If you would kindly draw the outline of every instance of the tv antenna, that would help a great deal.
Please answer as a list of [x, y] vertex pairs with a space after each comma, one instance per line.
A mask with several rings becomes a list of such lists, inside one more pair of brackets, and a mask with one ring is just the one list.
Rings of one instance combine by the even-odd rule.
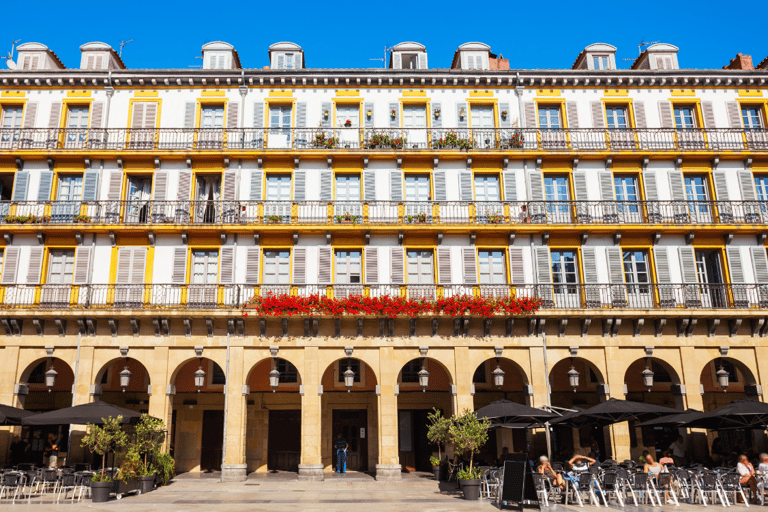
[[121, 57], [122, 55], [123, 48], [129, 43], [134, 41], [134, 39], [132, 39], [125, 41], [121, 41], [120, 44], [119, 56]]
[[11, 51], [7, 53], [7, 56], [0, 56], [0, 58], [5, 59], [7, 67], [12, 70], [16, 69], [17, 65], [13, 60], [13, 56], [16, 44], [22, 40], [12, 40], [12, 46]]
[[[203, 67], [202, 64], [200, 65], [190, 65], [187, 67], [192, 68], [201, 68]], [[196, 59], [201, 59], [202, 61], [203, 57], [201, 56], [195, 56]]]
[[391, 47], [386, 47], [386, 45], [385, 44], [384, 53], [384, 57], [382, 58], [372, 58], [368, 60], [375, 61], [380, 61], [383, 63], [383, 67], [386, 68], [387, 66], [387, 52], [391, 50], [393, 48]]
[[[638, 49], [640, 55], [645, 47], [655, 44], [659, 43], [661, 41], [645, 41], [644, 38], [641, 38], [641, 42], [638, 45]], [[625, 58], [621, 60], [624, 61], [634, 61], [637, 59], [631, 58]]]

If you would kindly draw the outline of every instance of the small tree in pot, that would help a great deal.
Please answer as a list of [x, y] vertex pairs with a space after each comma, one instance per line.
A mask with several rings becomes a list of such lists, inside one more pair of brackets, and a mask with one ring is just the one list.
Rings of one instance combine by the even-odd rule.
[[87, 424], [87, 434], [83, 437], [81, 445], [89, 449], [92, 453], [96, 453], [102, 456], [102, 467], [100, 472], [94, 474], [92, 480], [92, 501], [97, 502], [107, 502], [112, 488], [111, 478], [106, 472], [107, 455], [125, 446], [128, 440], [127, 434], [122, 430], [122, 415], [115, 418], [103, 418], [104, 424], [100, 425]]
[[430, 460], [436, 480], [440, 480], [440, 470], [442, 462], [442, 456], [441, 447], [450, 440], [450, 432], [451, 420], [443, 416], [441, 411], [434, 407], [432, 412], [428, 413], [429, 429], [428, 427], [427, 437], [430, 442], [438, 445], [438, 458], [430, 457]]
[[478, 500], [480, 493], [480, 481], [481, 471], [473, 466], [474, 454], [487, 442], [490, 423], [488, 419], [479, 420], [474, 412], [467, 409], [462, 415], [453, 417], [450, 428], [450, 433], [457, 453], [469, 454], [469, 467], [461, 471], [458, 475], [458, 480], [464, 480], [462, 486], [466, 500]]
[[143, 414], [135, 428], [134, 433], [134, 439], [131, 448], [137, 453], [140, 458], [140, 463], [137, 467], [137, 475], [141, 480], [141, 490], [143, 494], [152, 490], [154, 486], [155, 477], [159, 470], [155, 466], [155, 462], [162, 450], [162, 445], [163, 439], [166, 429], [162, 420], [151, 417], [147, 414]]

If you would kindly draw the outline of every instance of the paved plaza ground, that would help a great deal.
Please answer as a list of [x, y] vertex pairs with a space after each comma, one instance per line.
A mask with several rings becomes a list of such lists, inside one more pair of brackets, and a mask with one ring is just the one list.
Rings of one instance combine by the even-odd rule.
[[[14, 503], [4, 497], [0, 503], [0, 510], [18, 510], [31, 511], [54, 510], [123, 511], [138, 512], [147, 510], [170, 511], [212, 511], [237, 512], [241, 511], [320, 512], [352, 511], [357, 512], [415, 512], [488, 511], [499, 510], [495, 503], [484, 500], [473, 502], [463, 500], [461, 492], [452, 484], [439, 484], [434, 481], [431, 474], [423, 473], [404, 474], [401, 482], [393, 483], [377, 482], [370, 475], [351, 473], [345, 475], [327, 474], [324, 482], [311, 483], [299, 482], [295, 473], [282, 473], [263, 475], [251, 475], [245, 483], [220, 483], [218, 474], [181, 474], [169, 485], [145, 495], [129, 496], [103, 504], [94, 504], [88, 499], [72, 503], [68, 500], [57, 503], [51, 494], [18, 500]], [[546, 508], [547, 512], [597, 512], [597, 507], [553, 505]], [[664, 510], [684, 512], [701, 512], [705, 509], [698, 505], [681, 504], [679, 508], [672, 505], [665, 506]], [[626, 506], [627, 512], [655, 512], [651, 507]], [[745, 509], [745, 505], [736, 505], [730, 509]], [[709, 506], [708, 510], [719, 510], [720, 506]], [[529, 511], [535, 511], [536, 507], [525, 507]], [[504, 510], [518, 510], [507, 506]], [[616, 504], [610, 508], [621, 509]]]

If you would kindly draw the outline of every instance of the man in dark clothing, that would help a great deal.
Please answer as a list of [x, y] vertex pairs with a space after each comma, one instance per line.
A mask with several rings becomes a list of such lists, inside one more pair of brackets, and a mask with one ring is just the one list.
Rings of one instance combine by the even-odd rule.
[[341, 433], [338, 433], [336, 439], [334, 443], [334, 447], [336, 450], [336, 473], [346, 473], [346, 453], [349, 446], [347, 440], [343, 437]]
[[26, 451], [28, 447], [27, 443], [21, 440], [19, 436], [15, 436], [10, 447], [10, 451], [11, 465], [16, 466], [20, 463], [24, 462]]

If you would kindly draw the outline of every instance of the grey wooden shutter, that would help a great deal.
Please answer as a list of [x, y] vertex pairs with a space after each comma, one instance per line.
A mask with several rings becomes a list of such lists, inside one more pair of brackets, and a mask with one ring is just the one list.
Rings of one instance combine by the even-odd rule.
[[149, 129], [156, 128], [158, 102], [146, 102], [144, 120], [143, 127]]
[[297, 102], [296, 107], [296, 128], [302, 128], [306, 127], [307, 123], [307, 102]]
[[750, 247], [750, 250], [752, 258], [755, 281], [756, 284], [768, 284], [768, 259], [766, 256], [766, 249], [762, 246], [757, 247]]
[[727, 113], [728, 113], [729, 124], [731, 128], [739, 129], [742, 128], [741, 117], [739, 106], [738, 102], [726, 102]]
[[656, 270], [657, 284], [668, 284], [672, 283], [668, 249], [667, 247], [657, 247], [659, 246], [653, 248], [654, 260]]
[[722, 170], [717, 170], [712, 173], [716, 196], [716, 201], [730, 201], [729, 196], [726, 176], [726, 172]]
[[393, 55], [393, 69], [402, 69], [402, 61], [400, 53], [396, 52]]
[[605, 129], [605, 120], [603, 110], [603, 103], [600, 101], [590, 101], [592, 116], [592, 124], [594, 128], [601, 129]]
[[332, 272], [333, 264], [332, 260], [333, 254], [333, 249], [329, 246], [318, 246], [318, 284], [332, 284]]
[[320, 173], [320, 201], [333, 201], [333, 174], [331, 170], [322, 170]]
[[40, 177], [40, 181], [38, 190], [37, 201], [44, 201], [46, 202], [51, 200], [51, 193], [53, 181], [54, 173], [51, 171], [42, 171]]
[[606, 252], [609, 274], [610, 284], [624, 284], [623, 254], [621, 247], [615, 246], [613, 247], [606, 247]]
[[468, 70], [472, 70], [476, 68], [475, 67], [474, 60], [475, 62], [474, 56], [468, 56], [466, 57], [467, 61], [467, 68]]
[[669, 181], [672, 200], [682, 201], [686, 200], [686, 196], [684, 184], [684, 180], [682, 171], [669, 171]]
[[27, 284], [41, 284], [42, 265], [44, 249], [43, 247], [32, 247], [30, 252], [27, 279]]
[[123, 173], [120, 171], [110, 171], [109, 175], [108, 188], [107, 199], [110, 201], [117, 201], [121, 200], [121, 196], [123, 180]]
[[94, 129], [98, 129], [102, 127], [104, 104], [103, 102], [95, 102], [92, 106], [91, 111], [90, 128]]
[[537, 128], [537, 122], [536, 107], [534, 102], [530, 101], [523, 102], [524, 109], [525, 127], [531, 129]]
[[186, 283], [187, 250], [186, 247], [175, 247], [173, 254], [173, 262], [171, 280], [172, 284], [182, 284]]
[[144, 128], [143, 118], [144, 120], [144, 108], [147, 102], [134, 102], [133, 107], [131, 126], [133, 128]]
[[[468, 108], [468, 104], [465, 102], [460, 102], [456, 104], [456, 111], [457, 127], [464, 128], [468, 127], [468, 120], [470, 114]], [[463, 109], [464, 113], [463, 118], [461, 113]]]
[[702, 101], [701, 106], [704, 123], [704, 127], [710, 129], [716, 128], [715, 118], [713, 106], [713, 101]]
[[186, 102], [185, 105], [184, 124], [184, 128], [190, 129], [195, 128], [196, 116], [196, 102]]
[[404, 264], [405, 256], [404, 248], [400, 247], [390, 247], [390, 282], [393, 284], [405, 284], [405, 268]]
[[551, 269], [550, 252], [549, 247], [538, 246], [540, 247], [534, 247], [534, 255], [536, 262], [535, 261], [537, 272], [537, 282], [541, 284], [552, 284], [552, 278]]
[[[365, 128], [374, 128], [374, 103], [370, 102], [364, 102], [364, 124]], [[371, 112], [371, 116], [369, 118], [368, 114], [369, 110]]]
[[463, 171], [459, 173], [459, 178], [460, 200], [463, 201], [473, 201], [473, 194], [472, 173], [468, 171]]
[[567, 101], [566, 104], [568, 128], [575, 129], [579, 128], [578, 109], [578, 103], [573, 101]]
[[252, 201], [261, 201], [262, 199], [263, 183], [262, 185], [263, 176], [263, 172], [258, 169], [252, 169], [250, 175], [250, 190], [249, 199]]
[[260, 246], [246, 247], [246, 263], [245, 284], [258, 284], [259, 280], [259, 272]]
[[363, 173], [363, 192], [365, 201], [376, 201], [376, 175], [374, 170], [370, 169], [366, 169]]
[[56, 102], [51, 105], [51, 109], [49, 119], [49, 128], [59, 128], [60, 124], [60, 120], [62, 104], [61, 102]]
[[82, 285], [87, 284], [90, 272], [90, 266], [92, 250], [92, 246], [79, 246], [77, 249], [74, 263], [73, 280], [73, 284], [78, 285]]
[[504, 201], [518, 201], [517, 192], [517, 171], [504, 171], [502, 175], [504, 191]]
[[437, 247], [437, 260], [438, 280], [439, 284], [452, 284], [451, 254], [451, 249], [448, 247]]
[[93, 70], [94, 68], [94, 62], [95, 60], [93, 55], [88, 55], [86, 61], [86, 70]]
[[661, 125], [662, 128], [675, 128], [673, 115], [671, 102], [667, 101], [658, 101]]
[[255, 102], [253, 110], [253, 127], [258, 129], [264, 127], [264, 104], [261, 102]]
[[297, 247], [293, 249], [293, 284], [306, 284], [306, 247]]
[[238, 128], [239, 114], [239, 103], [232, 101], [227, 103], [227, 123], [226, 128], [229, 130], [234, 130]]
[[38, 102], [27, 102], [24, 114], [23, 129], [31, 129], [35, 128], [36, 122], [36, 118], [38, 106]]
[[730, 282], [733, 284], [742, 284], [746, 283], [743, 266], [740, 247], [734, 246], [727, 246], [726, 251], [730, 275]]
[[179, 173], [178, 195], [177, 199], [181, 201], [185, 201], [190, 199], [191, 195], [192, 171], [184, 170]]
[[369, 246], [364, 248], [365, 264], [365, 284], [379, 284], [378, 252], [378, 248]]
[[224, 201], [232, 201], [236, 200], [237, 171], [233, 169], [229, 170], [225, 170], [223, 173], [223, 181], [221, 189], [221, 199]]
[[463, 276], [463, 283], [470, 285], [474, 285], [478, 284], [478, 280], [477, 269], [478, 265], [477, 258], [477, 252], [475, 247], [463, 247], [462, 250]]
[[293, 186], [294, 184], [293, 199], [295, 201], [306, 201], [306, 172], [302, 170], [296, 170], [293, 174]]
[[[333, 114], [332, 109], [332, 102], [323, 102], [321, 106], [322, 110], [321, 111], [321, 127], [328, 128], [332, 126], [332, 118]], [[325, 116], [325, 112], [328, 112], [328, 117]]]
[[29, 184], [29, 171], [16, 171], [14, 179], [13, 188], [12, 201], [17, 202], [22, 201], [26, 201], [27, 197], [27, 193]]
[[427, 69], [427, 54], [423, 52], [418, 54], [418, 69]]
[[[432, 108], [431, 125], [434, 128], [442, 128], [442, 117], [441, 103], [437, 102], [433, 102], [431, 105]], [[434, 114], [435, 114], [439, 109], [440, 113], [436, 118]]]
[[615, 201], [615, 192], [612, 172], [608, 171], [598, 171], [598, 179], [600, 184], [601, 196], [602, 201]]
[[[399, 103], [389, 103], [389, 111], [390, 127], [400, 127], [400, 122], [399, 118], [400, 116], [400, 107]], [[394, 118], [391, 114], [393, 110], [395, 114]]]
[[584, 284], [597, 284], [598, 282], [597, 264], [596, 247], [582, 247], [582, 261], [584, 276]]
[[[507, 128], [511, 126], [511, 122], [510, 105], [507, 101], [503, 103], [499, 103], [499, 126], [502, 128]], [[508, 112], [507, 113], [506, 118], [502, 117], [500, 113], [504, 111]]]
[[753, 175], [751, 171], [745, 170], [741, 170], [737, 172], [738, 177], [743, 201], [756, 201], [757, 199], [754, 182]]
[[447, 201], [446, 175], [445, 171], [434, 171], [433, 175], [434, 185], [434, 197], [435, 201]]
[[647, 129], [647, 122], [644, 101], [633, 101], [633, 106], [635, 121], [635, 127], [638, 129]]
[[544, 201], [544, 188], [543, 173], [540, 171], [529, 171], [528, 181], [529, 183], [529, 199], [532, 201]]
[[277, 57], [277, 69], [285, 69], [285, 60], [284, 55], [280, 55], [280, 53]]
[[234, 284], [235, 280], [235, 250], [234, 246], [222, 246], [221, 251], [220, 276], [219, 279], [220, 284]]
[[509, 247], [510, 269], [511, 284], [525, 284], [526, 280], [524, 263], [523, 248], [519, 247]]
[[94, 170], [84, 171], [83, 182], [82, 200], [86, 202], [97, 201], [98, 192], [99, 172]]
[[153, 197], [154, 201], [163, 201], [167, 199], [167, 193], [168, 171], [157, 171], [154, 176]]
[[403, 201], [403, 172], [399, 170], [394, 170], [390, 172], [390, 201]]
[[658, 201], [659, 199], [656, 172], [654, 171], [644, 171], [642, 174], [644, 186], [645, 198], [646, 201]]
[[6, 246], [3, 255], [3, 259], [2, 278], [1, 283], [4, 285], [11, 285], [17, 283], [17, 279], [18, 265], [20, 257], [20, 247], [16, 247]]
[[588, 189], [587, 182], [586, 171], [573, 171], [574, 193], [574, 199], [577, 201], [588, 201]]
[[688, 284], [694, 284], [698, 283], [697, 269], [696, 266], [694, 247], [678, 247], [683, 283]]

